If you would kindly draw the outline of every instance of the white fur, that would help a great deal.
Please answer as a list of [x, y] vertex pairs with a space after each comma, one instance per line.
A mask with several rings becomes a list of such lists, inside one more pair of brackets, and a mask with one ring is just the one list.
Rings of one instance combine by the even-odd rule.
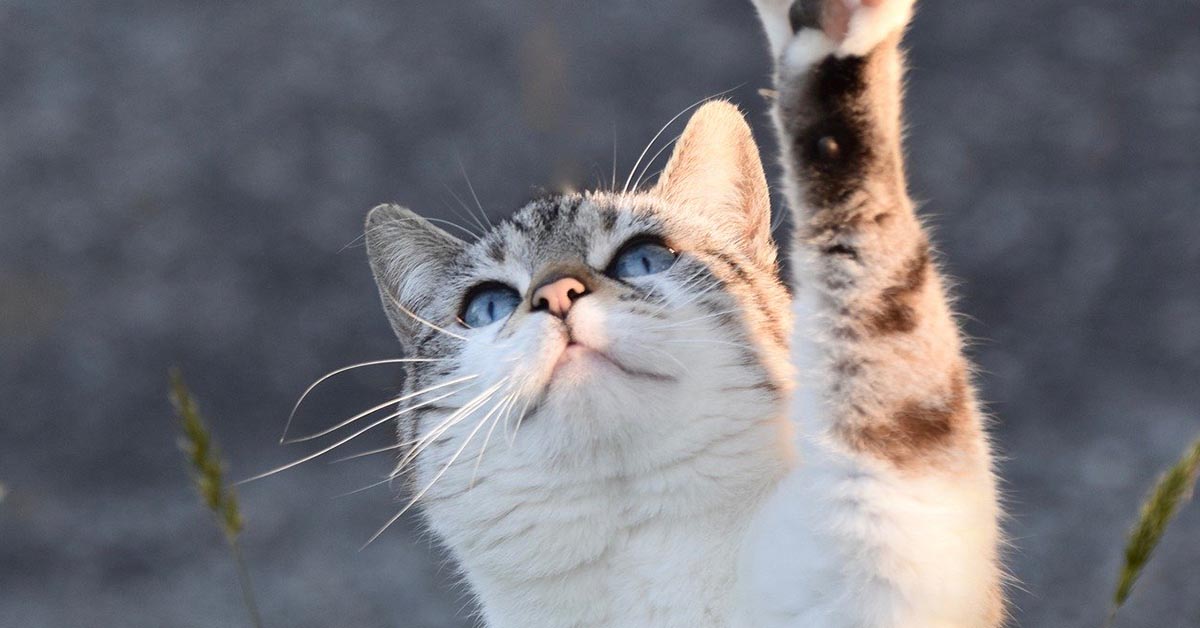
[[913, 0], [888, 0], [875, 7], [865, 7], [857, 0], [845, 0], [852, 8], [852, 15], [846, 36], [839, 46], [837, 52], [837, 56], [864, 56], [888, 37], [904, 28], [912, 16]]
[[793, 359], [809, 384], [792, 399], [792, 419], [797, 425], [798, 467], [783, 481], [756, 517], [740, 560], [737, 627], [776, 628], [963, 628], [988, 626], [989, 593], [994, 577], [994, 549], [998, 542], [995, 522], [998, 515], [989, 469], [966, 459], [967, 472], [955, 476], [922, 469], [905, 473], [886, 463], [850, 452], [828, 436], [829, 412], [819, 400], [818, 355], [812, 290], [799, 290], [797, 294]]
[[785, 77], [789, 77], [797, 72], [807, 72], [813, 63], [834, 53], [837, 49], [837, 44], [822, 31], [814, 29], [803, 29], [788, 41], [780, 59], [780, 65]]
[[792, 33], [787, 13], [794, 0], [753, 0], [757, 10], [774, 57], [783, 60], [783, 67], [804, 68], [832, 53], [840, 57], [851, 56], [864, 56], [889, 36], [904, 28], [913, 15], [913, 0], [890, 0], [875, 7], [864, 7], [860, 0], [828, 0], [845, 2], [851, 13], [847, 33], [841, 42], [835, 42], [817, 29], [803, 29], [797, 33]]
[[[830, 436], [833, 412], [823, 404], [817, 309], [800, 254], [791, 359], [799, 387], [784, 414], [775, 400], [718, 392], [762, 380], [740, 358], [735, 345], [755, 338], [688, 344], [687, 340], [725, 338], [716, 320], [687, 301], [696, 288], [670, 272], [644, 279], [666, 296], [672, 320], [691, 320], [690, 325], [655, 326], [601, 291], [574, 304], [568, 323], [576, 339], [632, 367], [671, 376], [672, 384], [628, 377], [600, 359], [584, 357], [555, 369], [567, 343], [560, 322], [544, 315], [515, 315], [509, 323], [463, 332], [469, 339], [453, 377], [474, 375], [479, 383], [450, 405], [459, 406], [481, 391], [493, 391], [476, 412], [446, 429], [445, 440], [416, 458], [416, 488], [434, 484], [422, 501], [429, 525], [453, 552], [479, 600], [489, 628], [547, 628], [598, 626], [617, 628], [985, 628], [993, 602], [997, 510], [987, 456], [966, 452], [943, 467], [903, 468], [848, 448]], [[855, 0], [846, 38], [838, 43], [817, 29], [791, 34], [787, 14], [791, 0], [755, 0], [782, 75], [805, 70], [827, 55], [863, 55], [903, 27], [911, 13], [912, 0], [896, 0], [868, 9]], [[510, 260], [498, 276], [525, 294], [532, 279], [531, 271]], [[549, 390], [534, 417], [520, 421], [523, 408], [504, 406], [511, 393], [527, 400]], [[767, 352], [763, 367], [776, 375], [790, 371], [780, 355]], [[600, 266], [623, 237], [593, 249], [592, 266]], [[712, 233], [711, 223], [685, 225], [684, 232]], [[694, 207], [669, 220], [701, 220]], [[794, 183], [785, 182], [791, 202], [800, 199]], [[430, 416], [425, 431], [445, 417]]]
[[[484, 456], [478, 456], [486, 425], [424, 500], [428, 523], [453, 551], [480, 602], [490, 628], [583, 626], [716, 628], [730, 625], [737, 554], [754, 511], [787, 464], [786, 427], [776, 402], [748, 403], [745, 397], [714, 394], [720, 387], [755, 381], [737, 362], [735, 347], [706, 343], [672, 343], [677, 340], [722, 338], [712, 317], [681, 327], [656, 330], [654, 324], [625, 313], [617, 301], [600, 292], [576, 302], [568, 319], [576, 338], [632, 366], [679, 376], [678, 383], [645, 382], [623, 376], [602, 363], [583, 361], [559, 368], [542, 411], [522, 423], [514, 439], [518, 409], [496, 427]], [[473, 330], [458, 373], [482, 373], [476, 393], [505, 378], [527, 393], [544, 389], [565, 342], [551, 316], [537, 315], [514, 320], [518, 333], [502, 341], [495, 338], [498, 326]], [[418, 486], [437, 474], [460, 443], [476, 429], [491, 403], [447, 432], [449, 445], [419, 457]], [[696, 289], [681, 289], [681, 276], [645, 278], [668, 295], [673, 320], [705, 317], [705, 311], [688, 304]], [[523, 290], [529, 278], [510, 276]]]
[[757, 10], [771, 49], [773, 58], [779, 58], [784, 48], [792, 38], [793, 34], [790, 26], [788, 12], [793, 0], [754, 0], [754, 4]]
[[[740, 558], [735, 626], [739, 628], [981, 628], [995, 625], [997, 604], [995, 596], [998, 507], [994, 498], [995, 488], [984, 443], [973, 443], [940, 468], [931, 465], [902, 469], [876, 457], [850, 450], [831, 434], [834, 410], [825, 404], [818, 296], [804, 279], [812, 275], [805, 249], [798, 249], [793, 256], [798, 284], [793, 309], [795, 315], [792, 354], [799, 382], [788, 412], [795, 426], [798, 466], [784, 479], [755, 518]], [[755, 0], [778, 62], [781, 82], [794, 79], [828, 56], [864, 55], [903, 28], [912, 14], [912, 0], [891, 0], [871, 9], [854, 0], [844, 0], [852, 11], [846, 38], [838, 43], [821, 30], [809, 29], [781, 38], [779, 24], [786, 26], [790, 0]], [[952, 318], [932, 315], [940, 345], [912, 347], [913, 352], [947, 363], [945, 352], [957, 350]], [[785, 177], [786, 192], [794, 207], [802, 208], [802, 193]], [[930, 382], [890, 382], [925, 394]], [[944, 314], [945, 303], [929, 301], [921, 305], [930, 312]], [[895, 359], [883, 349], [873, 360]]]

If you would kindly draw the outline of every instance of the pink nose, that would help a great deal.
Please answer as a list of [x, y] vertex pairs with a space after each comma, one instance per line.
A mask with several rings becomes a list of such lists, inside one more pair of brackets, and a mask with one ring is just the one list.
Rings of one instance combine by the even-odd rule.
[[563, 277], [542, 285], [535, 290], [532, 297], [532, 305], [534, 309], [545, 309], [554, 315], [561, 318], [566, 316], [574, 301], [588, 292], [586, 286], [580, 281], [573, 277]]

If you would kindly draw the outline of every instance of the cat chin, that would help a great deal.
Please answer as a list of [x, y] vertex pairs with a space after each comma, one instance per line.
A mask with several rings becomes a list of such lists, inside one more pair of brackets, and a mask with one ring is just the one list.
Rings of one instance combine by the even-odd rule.
[[615, 369], [615, 365], [606, 355], [599, 351], [578, 343], [569, 343], [559, 354], [552, 369], [550, 386], [583, 386], [588, 384], [603, 371]]

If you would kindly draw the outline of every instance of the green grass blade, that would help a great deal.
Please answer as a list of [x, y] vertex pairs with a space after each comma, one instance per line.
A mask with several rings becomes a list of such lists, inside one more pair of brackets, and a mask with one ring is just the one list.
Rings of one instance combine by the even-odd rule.
[[1175, 465], [1162, 475], [1141, 508], [1139, 519], [1131, 530], [1124, 552], [1124, 560], [1114, 595], [1110, 619], [1127, 600], [1136, 582], [1160, 541], [1168, 525], [1180, 508], [1190, 500], [1200, 469], [1200, 439], [1197, 439]]
[[253, 626], [262, 628], [262, 623], [238, 540], [239, 535], [243, 528], [243, 522], [235, 493], [225, 474], [226, 465], [221, 458], [217, 444], [208, 429], [178, 369], [171, 369], [170, 374], [170, 397], [178, 419], [180, 431], [179, 445], [188, 460], [189, 474], [203, 503], [214, 515], [235, 561], [245, 604]]

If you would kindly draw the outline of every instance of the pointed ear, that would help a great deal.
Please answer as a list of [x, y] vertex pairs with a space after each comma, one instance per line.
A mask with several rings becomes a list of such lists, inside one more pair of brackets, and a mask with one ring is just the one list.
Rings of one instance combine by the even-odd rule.
[[712, 101], [699, 108], [691, 117], [682, 135], [675, 145], [671, 158], [652, 192], [677, 207], [701, 213], [721, 231], [742, 244], [754, 259], [771, 266], [776, 262], [775, 248], [770, 235], [770, 196], [760, 157], [749, 126], [738, 109], [728, 101]]
[[405, 351], [411, 352], [414, 335], [423, 324], [414, 317], [440, 296], [444, 299], [445, 285], [453, 259], [466, 244], [408, 209], [395, 205], [380, 205], [370, 211], [366, 220], [365, 237], [369, 260], [383, 303], [384, 309]]

